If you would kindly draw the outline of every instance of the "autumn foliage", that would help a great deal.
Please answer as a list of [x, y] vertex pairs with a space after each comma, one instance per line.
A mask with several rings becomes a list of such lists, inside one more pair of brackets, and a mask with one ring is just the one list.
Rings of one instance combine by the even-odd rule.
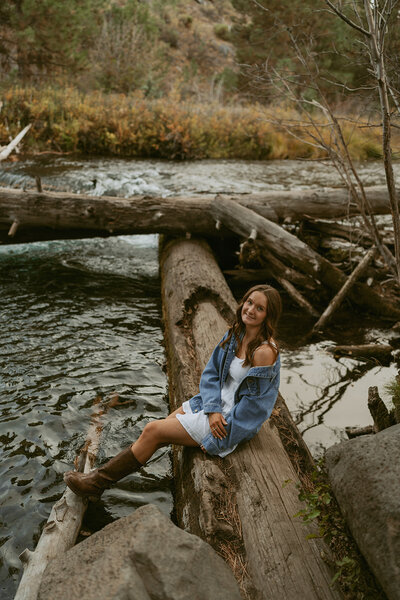
[[[276, 125], [280, 117], [287, 120], [290, 111], [284, 107], [236, 104], [226, 105], [217, 102], [195, 103], [182, 100], [177, 93], [158, 99], [147, 99], [140, 91], [129, 95], [119, 94], [107, 94], [97, 91], [84, 93], [74, 88], [57, 88], [13, 87], [2, 92], [3, 107], [0, 116], [0, 144], [4, 144], [29, 122], [33, 124], [32, 133], [24, 143], [24, 152], [53, 151], [82, 153], [113, 156], [176, 159], [252, 159], [313, 158], [324, 157], [321, 151], [292, 136]], [[379, 136], [375, 129], [362, 129], [350, 121], [345, 127], [351, 152], [356, 159], [375, 158], [379, 155]]]

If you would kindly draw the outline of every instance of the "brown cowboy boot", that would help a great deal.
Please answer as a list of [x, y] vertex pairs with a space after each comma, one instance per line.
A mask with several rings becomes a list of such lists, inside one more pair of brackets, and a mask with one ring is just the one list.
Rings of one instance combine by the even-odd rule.
[[143, 465], [137, 460], [129, 446], [102, 466], [86, 474], [74, 471], [69, 471], [64, 474], [64, 480], [69, 488], [78, 496], [98, 499], [105, 489], [109, 488], [114, 483], [131, 473], [140, 469]]

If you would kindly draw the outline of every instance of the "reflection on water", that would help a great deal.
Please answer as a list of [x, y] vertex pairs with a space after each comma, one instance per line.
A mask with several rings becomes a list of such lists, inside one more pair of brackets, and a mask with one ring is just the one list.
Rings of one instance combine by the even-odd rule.
[[[94, 400], [99, 396], [104, 399], [117, 395], [118, 402], [105, 416], [99, 460], [111, 457], [136, 438], [147, 421], [167, 415], [166, 386], [160, 317], [157, 244], [155, 235], [142, 238], [119, 238], [43, 243], [0, 248], [0, 295], [2, 335], [0, 339], [0, 439], [2, 443], [0, 497], [2, 527], [0, 541], [0, 585], [2, 599], [12, 598], [21, 565], [17, 555], [26, 547], [33, 548], [53, 504], [65, 488], [62, 475], [71, 465], [86, 436]], [[130, 513], [134, 507], [150, 502], [155, 503], [168, 515], [173, 510], [170, 487], [171, 473], [168, 451], [159, 452], [146, 468], [105, 493], [100, 516], [103, 523]], [[96, 519], [89, 512], [88, 519], [100, 527], [98, 509]]]
[[316, 457], [320, 456], [325, 448], [347, 438], [345, 431], [346, 426], [365, 426], [373, 423], [367, 404], [369, 386], [378, 385], [381, 397], [390, 405], [390, 400], [384, 391], [383, 386], [395, 377], [397, 370], [395, 363], [388, 367], [367, 365], [354, 359], [346, 358], [335, 359], [332, 355], [325, 351], [323, 345], [314, 344], [309, 347], [293, 351], [284, 351], [282, 357], [282, 373], [280, 390], [287, 403], [292, 415], [312, 453]]

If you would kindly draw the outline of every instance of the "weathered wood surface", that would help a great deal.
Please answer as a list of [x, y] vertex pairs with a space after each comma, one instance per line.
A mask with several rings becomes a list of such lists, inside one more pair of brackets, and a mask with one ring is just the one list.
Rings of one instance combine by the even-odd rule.
[[[36, 600], [43, 574], [49, 562], [56, 556], [65, 552], [74, 545], [80, 531], [83, 517], [87, 507], [87, 501], [76, 495], [67, 487], [61, 498], [53, 506], [47, 522], [43, 529], [38, 543], [34, 552], [26, 549], [20, 554], [20, 559], [24, 565], [24, 571], [14, 600]], [[77, 470], [88, 473], [93, 467], [98, 451], [102, 426], [100, 418], [107, 408], [97, 402], [93, 413], [87, 435], [85, 444], [77, 458]]]
[[[297, 474], [284, 448], [274, 419], [270, 419], [255, 438], [225, 459], [213, 458], [196, 449], [174, 449], [174, 465], [176, 488], [176, 510], [180, 525], [206, 540], [225, 557], [242, 583], [244, 597], [254, 600], [277, 598], [292, 600], [302, 598], [309, 600], [341, 597], [330, 585], [331, 574], [321, 557], [321, 540], [306, 540], [306, 535], [315, 530], [292, 517], [302, 506], [298, 499]], [[175, 408], [198, 391], [199, 377], [215, 345], [226, 329], [235, 309], [236, 304], [208, 247], [200, 241], [180, 240], [166, 244], [161, 253], [161, 264], [163, 311], [168, 364], [171, 410]], [[305, 443], [292, 436], [292, 443], [300, 446]], [[285, 418], [283, 409], [280, 418]], [[295, 427], [291, 421], [289, 429]]]
[[30, 129], [32, 125], [33, 124], [28, 124], [23, 130], [19, 132], [17, 136], [6, 146], [5, 147], [0, 149], [0, 161], [2, 161], [8, 158], [8, 157], [12, 152], [18, 145], [26, 134]]
[[[9, 230], [10, 225], [17, 220], [20, 224], [18, 234], [13, 241], [22, 241], [29, 238], [36, 239], [54, 239], [67, 236], [80, 237], [98, 235], [164, 233], [172, 233], [183, 234], [187, 231], [201, 234], [210, 233], [216, 225], [208, 212], [209, 200], [201, 198], [153, 198], [140, 196], [130, 199], [111, 197], [93, 197], [76, 194], [56, 193], [17, 190], [0, 187], [0, 228]], [[1, 239], [5, 242], [4, 231]]]
[[[18, 234], [10, 241], [17, 242], [101, 235], [160, 233], [181, 234], [189, 231], [195, 234], [210, 236], [215, 229], [215, 223], [209, 214], [209, 208], [214, 198], [211, 194], [188, 197], [150, 198], [143, 195], [128, 199], [111, 197], [98, 197], [69, 193], [26, 191], [0, 187], [0, 239], [4, 242], [8, 241], [7, 234], [13, 222], [19, 222]], [[292, 190], [288, 192], [271, 192], [259, 194], [221, 196], [235, 200], [264, 217], [277, 222], [286, 219], [302, 219], [305, 214], [313, 217], [336, 218], [357, 212], [356, 207], [348, 204], [347, 191], [338, 189], [307, 192], [303, 190]], [[385, 214], [390, 212], [384, 188], [368, 188], [373, 210], [380, 214]]]
[[275, 279], [288, 294], [297, 305], [314, 317], [318, 317], [318, 312], [314, 308], [302, 294], [295, 288], [291, 282], [276, 274]]
[[[212, 211], [216, 219], [240, 236], [247, 237], [252, 229], [257, 229], [257, 242], [266, 247], [271, 252], [278, 255], [280, 259], [306, 274], [311, 276], [322, 283], [336, 293], [346, 283], [346, 277], [341, 271], [299, 239], [275, 223], [257, 214], [252, 210], [240, 205], [236, 202], [218, 197], [213, 202]], [[382, 297], [364, 284], [356, 282], [350, 290], [348, 296], [356, 304], [381, 316], [396, 318], [400, 315], [400, 307]]]

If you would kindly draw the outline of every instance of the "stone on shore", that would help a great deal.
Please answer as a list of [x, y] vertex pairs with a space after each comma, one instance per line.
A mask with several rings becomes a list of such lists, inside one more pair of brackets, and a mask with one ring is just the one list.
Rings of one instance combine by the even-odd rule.
[[136, 510], [132, 515], [120, 519], [83, 541], [49, 564], [44, 574], [37, 600], [53, 600], [57, 598], [67, 598], [71, 600], [166, 600], [186, 600], [191, 597], [200, 600], [241, 600], [239, 589], [231, 571], [220, 556], [205, 542], [199, 538], [180, 529], [154, 505], [146, 505]]
[[400, 600], [400, 424], [388, 428], [374, 435], [368, 435], [346, 441], [328, 449], [326, 455], [326, 463], [333, 490], [346, 520], [359, 547], [386, 594], [389, 600]]

